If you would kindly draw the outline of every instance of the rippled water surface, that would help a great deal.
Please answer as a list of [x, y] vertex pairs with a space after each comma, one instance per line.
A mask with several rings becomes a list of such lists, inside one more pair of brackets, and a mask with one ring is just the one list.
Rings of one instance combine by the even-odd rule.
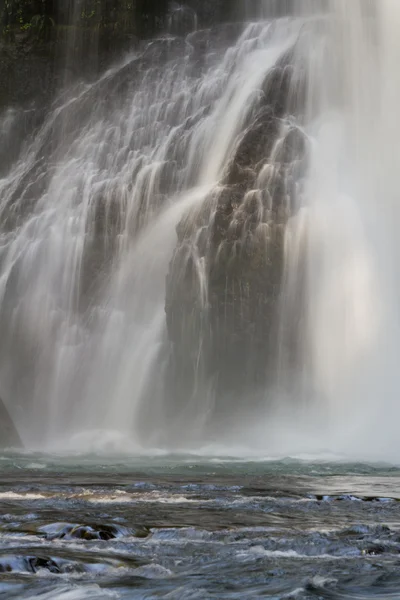
[[233, 598], [400, 598], [400, 468], [388, 466], [290, 460], [250, 462], [190, 456], [160, 456], [143, 458], [79, 456], [19, 455], [7, 454], [0, 458], [0, 598], [77, 599], [83, 598], [164, 598], [181, 599]]

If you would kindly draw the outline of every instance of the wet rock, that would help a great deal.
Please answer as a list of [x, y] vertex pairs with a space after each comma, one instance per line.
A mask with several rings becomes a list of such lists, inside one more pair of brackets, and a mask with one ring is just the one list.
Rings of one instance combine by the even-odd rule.
[[62, 571], [56, 561], [49, 557], [41, 556], [30, 556], [11, 555], [0, 557], [0, 573], [9, 573], [17, 571], [20, 572], [36, 573], [41, 570], [45, 569], [52, 573], [59, 573]]
[[37, 573], [40, 569], [45, 569], [52, 573], [57, 573], [57, 574], [61, 572], [60, 568], [55, 561], [50, 558], [46, 557], [39, 557], [38, 556], [27, 559], [33, 573]]
[[12, 569], [12, 565], [9, 561], [2, 559], [4, 560], [0, 561], [0, 573], [7, 573], [12, 572], [13, 568]]
[[375, 556], [383, 554], [388, 551], [387, 550], [384, 545], [380, 544], [374, 544], [370, 546], [363, 550], [363, 554], [368, 555]]
[[183, 218], [177, 229], [178, 241], [170, 266], [166, 288], [166, 312], [169, 338], [172, 344], [172, 355], [169, 367], [171, 391], [168, 395], [174, 399], [171, 411], [179, 413], [189, 401], [194, 405], [196, 392], [201, 403], [208, 393], [213, 407], [209, 420], [217, 423], [216, 417], [226, 418], [228, 406], [233, 409], [235, 397], [257, 398], [257, 391], [263, 389], [274, 360], [273, 340], [276, 333], [277, 314], [283, 271], [285, 225], [296, 209], [298, 189], [307, 167], [308, 141], [300, 129], [294, 126], [288, 114], [301, 114], [304, 104], [300, 94], [290, 94], [296, 71], [291, 64], [294, 52], [287, 52], [266, 76], [258, 103], [250, 108], [245, 128], [238, 139], [220, 185], [206, 199], [202, 209]]
[[0, 448], [8, 448], [6, 447], [21, 448], [23, 445], [21, 439], [14, 424], [8, 411], [4, 403], [0, 397]]
[[168, 31], [173, 35], [186, 35], [196, 30], [198, 22], [197, 14], [195, 10], [187, 6], [173, 3], [170, 9], [168, 17]]
[[113, 525], [103, 525], [94, 524], [88, 525], [64, 523], [55, 523], [44, 526], [39, 529], [39, 533], [49, 540], [59, 539], [66, 540], [72, 540], [77, 539], [89, 541], [94, 540], [102, 540], [106, 541], [130, 535], [141, 538], [147, 537], [150, 533], [146, 527], [138, 528], [133, 531], [121, 526]]
[[[40, 554], [22, 554], [8, 555], [0, 557], [0, 573], [18, 573], [37, 574], [43, 571], [57, 575], [62, 574], [70, 575], [71, 574], [77, 574], [82, 575], [86, 573], [105, 571], [120, 563], [118, 561], [108, 560], [100, 563], [96, 562], [82, 560], [84, 557], [71, 558], [65, 552], [61, 552], [61, 557], [58, 550], [53, 557]], [[140, 565], [141, 563], [134, 563]]]

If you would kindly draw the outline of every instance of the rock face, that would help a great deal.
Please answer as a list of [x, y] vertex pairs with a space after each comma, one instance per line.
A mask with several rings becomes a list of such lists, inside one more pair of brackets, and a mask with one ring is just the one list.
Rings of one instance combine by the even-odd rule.
[[205, 401], [205, 396], [211, 393], [212, 419], [224, 418], [244, 401], [235, 402], [234, 398], [257, 397], [257, 391], [264, 388], [266, 379], [274, 364], [274, 338], [276, 339], [279, 302], [283, 270], [285, 224], [295, 211], [300, 182], [306, 170], [307, 141], [299, 129], [291, 125], [286, 117], [301, 112], [303, 88], [295, 78], [291, 51], [283, 57], [265, 79], [262, 99], [252, 111], [220, 186], [207, 199], [197, 215], [187, 215], [177, 227], [178, 241], [167, 278], [166, 299], [167, 326], [172, 349], [169, 396], [177, 413], [198, 393], [200, 403]]
[[197, 27], [204, 28], [244, 16], [230, 0], [189, 0], [184, 3], [165, 0], [113, 0], [83, 0], [75, 5], [79, 10], [73, 10], [73, 3], [59, 3], [46, 0], [37, 3], [24, 0], [10, 0], [5, 3], [0, 3], [0, 110], [12, 106], [22, 106], [28, 110], [33, 104], [40, 108], [52, 101], [54, 95], [67, 80], [72, 81], [81, 77], [92, 77], [102, 72], [120, 56], [138, 45], [141, 40], [146, 40], [169, 30], [175, 35], [185, 35]]
[[8, 447], [19, 448], [23, 446], [21, 439], [7, 410], [2, 400], [0, 398], [0, 448], [4, 448]]

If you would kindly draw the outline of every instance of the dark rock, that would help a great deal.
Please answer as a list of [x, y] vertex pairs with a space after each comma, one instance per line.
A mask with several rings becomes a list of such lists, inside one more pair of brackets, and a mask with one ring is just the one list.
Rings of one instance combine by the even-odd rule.
[[197, 28], [203, 28], [237, 19], [242, 19], [243, 15], [230, 0], [189, 0], [184, 3], [175, 3], [168, 0], [134, 0], [128, 3], [122, 0], [86, 0], [81, 3], [78, 13], [62, 3], [46, 2], [35, 3], [12, 0], [6, 3], [0, 3], [0, 110], [12, 106], [22, 106], [25, 110], [33, 103], [38, 111], [45, 114], [56, 92], [66, 83], [84, 77], [96, 76], [126, 52], [140, 44], [140, 40], [147, 40], [170, 29], [174, 35], [183, 36]]
[[[387, 549], [383, 545], [379, 544], [374, 544], [366, 548], [363, 552], [363, 554], [374, 556], [380, 555], [386, 553]], [[398, 550], [396, 548], [397, 552], [398, 554]]]
[[80, 539], [88, 541], [95, 540], [103, 540], [107, 541], [113, 539], [130, 535], [140, 538], [144, 538], [148, 536], [150, 532], [146, 527], [139, 527], [133, 531], [122, 526], [102, 524], [81, 524], [55, 523], [39, 528], [39, 533], [49, 540], [59, 539], [68, 540]]
[[307, 138], [285, 118], [290, 114], [300, 115], [304, 105], [297, 95], [297, 104], [292, 101], [291, 86], [295, 71], [291, 64], [293, 52], [287, 52], [265, 79], [262, 97], [257, 106], [250, 107], [245, 130], [237, 141], [234, 153], [221, 183], [206, 200], [202, 209], [195, 214], [186, 215], [177, 227], [178, 243], [171, 262], [166, 289], [166, 310], [169, 338], [172, 344], [172, 355], [170, 363], [170, 397], [177, 413], [189, 402], [195, 401], [194, 394], [199, 393], [199, 402], [204, 402], [205, 395], [212, 389], [213, 397], [213, 412], [210, 421], [219, 421], [214, 417], [226, 418], [228, 402], [231, 415], [234, 407], [240, 406], [240, 402], [235, 403], [233, 398], [257, 397], [257, 391], [263, 389], [273, 362], [272, 352], [283, 271], [285, 224], [296, 209], [297, 186], [307, 167]]
[[45, 569], [52, 573], [58, 574], [61, 573], [60, 567], [57, 564], [53, 559], [46, 557], [42, 557], [36, 556], [28, 559], [28, 563], [32, 572], [35, 573], [42, 569]]

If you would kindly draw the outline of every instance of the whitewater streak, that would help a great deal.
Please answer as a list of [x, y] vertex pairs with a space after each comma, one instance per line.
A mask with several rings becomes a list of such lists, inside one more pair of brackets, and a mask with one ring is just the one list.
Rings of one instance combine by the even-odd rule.
[[[396, 428], [399, 413], [400, 371], [397, 366], [399, 347], [400, 272], [397, 247], [400, 157], [397, 147], [399, 138], [400, 60], [400, 8], [396, 0], [342, 0], [295, 2], [291, 15], [273, 18], [273, 5], [259, 0], [259, 21], [245, 24], [238, 38], [237, 26], [221, 26], [218, 32], [193, 31], [184, 39], [167, 36], [154, 41], [89, 85], [78, 85], [62, 98], [9, 172], [0, 181], [1, 234], [0, 239], [0, 389], [27, 445], [45, 447], [82, 431], [111, 429], [129, 437], [142, 449], [162, 444], [169, 423], [164, 408], [164, 385], [168, 351], [165, 317], [165, 279], [176, 241], [175, 228], [187, 211], [196, 211], [221, 180], [264, 79], [284, 53], [295, 47], [295, 63], [307, 82], [305, 111], [295, 123], [306, 134], [310, 149], [307, 176], [286, 231], [285, 258], [278, 334], [272, 345], [278, 357], [277, 376], [265, 390], [265, 403], [244, 420], [219, 432], [219, 444], [246, 445], [254, 452], [291, 452], [317, 450], [323, 445], [329, 450], [396, 458], [400, 450]], [[200, 445], [214, 406], [205, 400], [208, 382], [204, 382], [204, 402], [194, 413]], [[289, 359], [284, 339], [289, 326], [296, 357]], [[9, 136], [12, 112], [3, 114]], [[145, 406], [148, 417], [137, 419]]]

